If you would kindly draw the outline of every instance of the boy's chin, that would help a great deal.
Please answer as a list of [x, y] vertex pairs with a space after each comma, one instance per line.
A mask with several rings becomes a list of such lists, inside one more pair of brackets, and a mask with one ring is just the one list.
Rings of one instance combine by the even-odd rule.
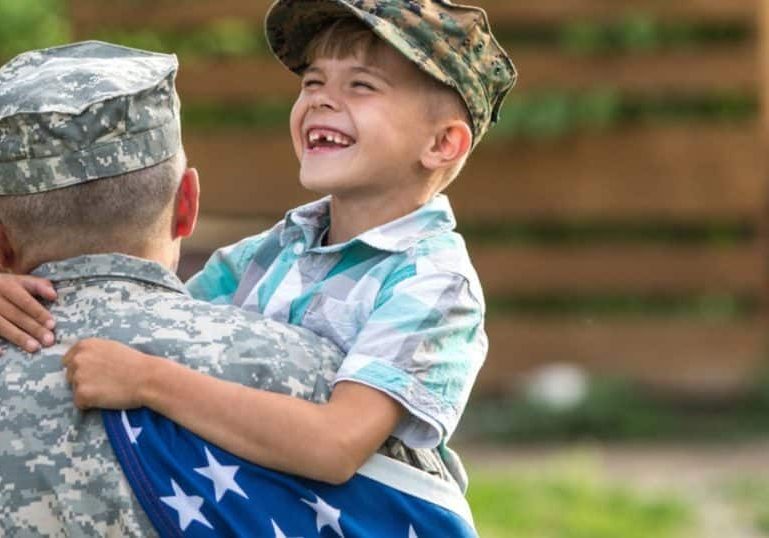
[[300, 182], [303, 187], [308, 190], [323, 195], [330, 194], [334, 191], [335, 178], [328, 174], [313, 172], [307, 172], [303, 170], [300, 173]]

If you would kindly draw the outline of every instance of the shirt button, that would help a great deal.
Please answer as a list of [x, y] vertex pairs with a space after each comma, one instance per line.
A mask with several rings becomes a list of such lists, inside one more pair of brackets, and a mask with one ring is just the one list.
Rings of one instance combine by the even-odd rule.
[[304, 250], [304, 245], [300, 242], [296, 242], [293, 247], [293, 251], [296, 255], [300, 255], [303, 254]]

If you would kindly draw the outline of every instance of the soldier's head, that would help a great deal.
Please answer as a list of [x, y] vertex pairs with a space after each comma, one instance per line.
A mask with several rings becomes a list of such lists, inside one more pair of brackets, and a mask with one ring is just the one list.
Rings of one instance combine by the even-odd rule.
[[301, 174], [304, 185], [325, 192], [360, 186], [383, 187], [416, 170], [431, 178], [438, 178], [437, 191], [445, 187], [459, 172], [468, 154], [497, 118], [502, 101], [517, 77], [512, 63], [491, 34], [485, 12], [481, 9], [456, 6], [442, 0], [424, 0], [417, 2], [394, 0], [276, 0], [266, 18], [266, 31], [269, 44], [279, 60], [302, 77], [302, 90], [292, 112], [291, 130], [294, 147], [302, 164]]
[[178, 98], [173, 84], [178, 64], [175, 56], [142, 51], [99, 42], [86, 42], [22, 54], [0, 68], [0, 265], [16, 272], [27, 272], [42, 263], [85, 254], [117, 252], [155, 259], [172, 268], [177, 263], [180, 239], [192, 233], [196, 220], [199, 188], [196, 170], [188, 168], [181, 142]]

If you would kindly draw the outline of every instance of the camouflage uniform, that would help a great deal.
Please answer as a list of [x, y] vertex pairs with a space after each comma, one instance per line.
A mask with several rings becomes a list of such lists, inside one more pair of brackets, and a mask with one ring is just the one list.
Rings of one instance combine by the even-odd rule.
[[433, 78], [457, 91], [466, 105], [473, 123], [474, 145], [478, 143], [491, 125], [497, 121], [505, 97], [516, 81], [517, 72], [510, 58], [492, 34], [485, 10], [477, 7], [455, 5], [447, 0], [276, 0], [266, 17], [265, 26], [268, 42], [273, 52], [284, 65], [296, 73], [301, 73], [307, 66], [306, 47], [320, 30], [341, 17], [355, 17], [370, 28], [379, 37]]
[[32, 273], [53, 281], [60, 297], [49, 307], [57, 322], [57, 345], [32, 356], [9, 345], [1, 362], [0, 399], [4, 404], [0, 420], [0, 536], [144, 536], [154, 532], [125, 479], [107, 438], [98, 412], [77, 412], [72, 403], [72, 395], [61, 366], [61, 357], [75, 341], [89, 337], [101, 337], [121, 341], [147, 353], [168, 357], [202, 372], [224, 379], [318, 402], [327, 401], [330, 384], [342, 358], [335, 345], [302, 328], [282, 324], [231, 306], [217, 306], [191, 299], [180, 281], [170, 272], [154, 262], [117, 254], [86, 256], [43, 265]]

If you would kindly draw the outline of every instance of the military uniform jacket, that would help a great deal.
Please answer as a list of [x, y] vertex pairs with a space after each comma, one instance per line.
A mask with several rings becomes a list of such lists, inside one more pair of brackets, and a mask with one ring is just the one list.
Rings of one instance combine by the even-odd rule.
[[155, 263], [118, 254], [85, 256], [41, 266], [32, 274], [53, 280], [59, 299], [49, 307], [57, 322], [57, 344], [33, 356], [6, 344], [0, 368], [0, 536], [149, 536], [155, 532], [127, 483], [108, 441], [99, 412], [79, 412], [74, 406], [61, 363], [62, 356], [78, 339], [100, 337], [121, 341], [149, 354], [165, 356], [215, 377], [318, 402], [326, 401], [331, 383], [342, 358], [338, 350], [327, 341], [302, 328], [288, 326], [230, 306], [217, 306], [193, 300], [175, 275]]

